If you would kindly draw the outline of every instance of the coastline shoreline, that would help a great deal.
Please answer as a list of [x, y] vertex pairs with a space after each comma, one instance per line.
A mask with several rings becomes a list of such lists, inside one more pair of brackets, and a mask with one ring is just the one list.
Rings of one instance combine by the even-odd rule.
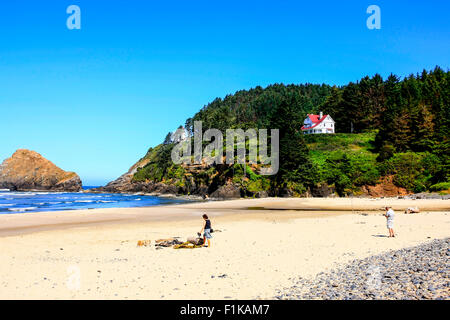
[[[386, 222], [381, 210], [386, 200], [350, 199], [274, 199], [216, 201], [144, 208], [86, 210], [70, 212], [30, 213], [0, 216], [0, 240], [2, 244], [0, 272], [0, 299], [187, 299], [271, 299], [277, 295], [277, 289], [292, 287], [296, 278], [312, 279], [319, 273], [338, 269], [357, 259], [363, 259], [396, 250], [412, 247], [438, 239], [448, 238], [450, 218], [449, 201], [437, 200], [409, 200], [393, 199], [389, 204], [396, 209], [395, 227], [397, 238], [387, 238]], [[154, 247], [156, 240], [179, 236], [181, 240], [194, 235], [201, 229], [203, 211], [210, 216], [214, 229], [222, 231], [213, 233], [212, 248], [185, 250]], [[67, 286], [68, 277], [74, 268], [80, 272], [80, 287], [74, 290]], [[419, 214], [403, 214], [401, 210], [412, 203], [425, 209]], [[142, 239], [151, 241], [150, 247], [139, 247], [135, 244]], [[295, 209], [313, 207], [324, 211], [296, 211]], [[336, 208], [343, 210], [331, 212], [325, 208]], [[247, 210], [251, 207], [266, 208], [262, 210]]]
[[0, 215], [0, 237], [50, 230], [64, 229], [95, 225], [146, 223], [155, 223], [175, 221], [191, 221], [197, 219], [204, 212], [221, 219], [233, 219], [233, 215], [243, 219], [255, 219], [271, 216], [281, 219], [291, 219], [309, 217], [319, 217], [350, 214], [376, 214], [382, 212], [382, 208], [388, 205], [393, 207], [396, 212], [403, 212], [407, 207], [418, 206], [422, 212], [443, 212], [450, 211], [450, 200], [426, 199], [417, 200], [390, 198], [379, 199], [357, 198], [265, 198], [261, 199], [253, 199], [194, 201], [189, 203], [177, 204], [167, 204], [143, 207], [87, 209], [40, 212], [25, 212]]

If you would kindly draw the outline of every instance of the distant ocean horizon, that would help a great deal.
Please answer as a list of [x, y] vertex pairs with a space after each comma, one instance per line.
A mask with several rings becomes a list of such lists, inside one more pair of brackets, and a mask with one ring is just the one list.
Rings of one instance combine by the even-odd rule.
[[82, 186], [82, 189], [85, 190], [93, 189], [103, 187], [101, 186]]
[[[10, 191], [0, 190], [0, 214], [11, 214], [29, 212], [61, 211], [70, 210], [92, 209], [105, 208], [118, 208], [143, 207], [184, 203], [190, 200], [167, 198], [137, 194], [92, 193], [86, 192], [39, 192], [35, 191], [23, 192]], [[89, 190], [97, 186], [84, 186], [82, 190]]]

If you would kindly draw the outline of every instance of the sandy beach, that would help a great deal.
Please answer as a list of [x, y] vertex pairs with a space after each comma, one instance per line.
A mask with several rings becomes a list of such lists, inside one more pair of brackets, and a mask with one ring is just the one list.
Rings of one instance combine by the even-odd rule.
[[[271, 199], [262, 199], [201, 202], [177, 205], [143, 208], [82, 210], [78, 211], [0, 215], [0, 299], [269, 299], [274, 297], [278, 289], [290, 286], [294, 277], [311, 278], [318, 274], [344, 265], [354, 259], [361, 259], [392, 250], [414, 246], [450, 236], [450, 200], [362, 199]], [[206, 213], [211, 217], [213, 228], [222, 231], [213, 233], [212, 248], [176, 250], [170, 248], [136, 247], [137, 240], [152, 240], [171, 237], [185, 238], [196, 234], [202, 227], [201, 213]], [[386, 223], [380, 208], [387, 205], [392, 206], [396, 212], [395, 227], [397, 238], [387, 238]], [[422, 210], [421, 214], [403, 215], [405, 208], [416, 206]]]

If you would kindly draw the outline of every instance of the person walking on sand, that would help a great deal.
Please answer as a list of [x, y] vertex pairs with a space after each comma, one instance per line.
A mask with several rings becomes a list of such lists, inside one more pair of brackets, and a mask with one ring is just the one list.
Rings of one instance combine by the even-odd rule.
[[[203, 232], [203, 243], [205, 246], [206, 247], [210, 247], [211, 246], [210, 239], [212, 238], [211, 233], [211, 222], [206, 214], [202, 214], [204, 215], [202, 216], [205, 222], [205, 223], [200, 233], [201, 235]], [[206, 239], [208, 244], [207, 246], [206, 245]]]
[[386, 217], [387, 221], [387, 227], [389, 231], [389, 237], [395, 237], [394, 230], [393, 230], [394, 212], [392, 208], [390, 207], [386, 207], [386, 213], [383, 215]]

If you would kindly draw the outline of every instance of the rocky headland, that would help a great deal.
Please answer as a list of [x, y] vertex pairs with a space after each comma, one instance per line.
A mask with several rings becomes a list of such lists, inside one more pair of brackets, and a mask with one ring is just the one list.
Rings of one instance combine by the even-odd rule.
[[[161, 181], [156, 181], [149, 179], [135, 179], [137, 173], [141, 170], [145, 170], [145, 166], [152, 165], [152, 158], [147, 155], [136, 163], [124, 174], [115, 180], [109, 183], [105, 186], [94, 189], [90, 189], [89, 192], [128, 193], [141, 193], [162, 196], [185, 197], [224, 200], [229, 199], [252, 198], [283, 197], [295, 197], [290, 190], [286, 189], [277, 194], [269, 191], [261, 190], [252, 191], [244, 188], [241, 183], [237, 183], [228, 175], [226, 165], [209, 166], [204, 164], [200, 165], [186, 165], [182, 166], [184, 178], [180, 179], [175, 178]], [[423, 199], [450, 199], [450, 194], [445, 194], [425, 192], [415, 194], [409, 193], [403, 188], [396, 187], [393, 182], [391, 177], [384, 178], [377, 184], [373, 186], [362, 186], [360, 194], [352, 196], [356, 198], [378, 198]], [[338, 197], [333, 186], [329, 186], [325, 182], [312, 187], [303, 197], [331, 198]], [[250, 180], [247, 176], [242, 180]], [[213, 173], [210, 172], [214, 169]]]
[[13, 191], [26, 191], [30, 190], [47, 191], [62, 191], [77, 192], [82, 190], [82, 183], [80, 177], [75, 173], [62, 170], [50, 161], [46, 159], [37, 152], [24, 149], [19, 149], [9, 158], [3, 161], [0, 167], [0, 188], [4, 188]]

